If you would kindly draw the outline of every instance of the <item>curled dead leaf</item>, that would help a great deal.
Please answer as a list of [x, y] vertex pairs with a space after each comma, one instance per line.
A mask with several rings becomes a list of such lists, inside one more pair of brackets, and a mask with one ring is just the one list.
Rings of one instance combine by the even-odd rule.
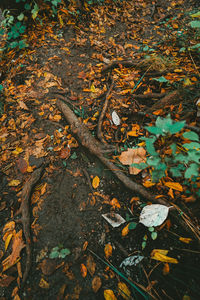
[[132, 149], [130, 148], [126, 151], [122, 152], [120, 156], [119, 157], [120, 162], [124, 165], [129, 165], [129, 173], [135, 175], [136, 175], [142, 171], [142, 170], [135, 167], [131, 167], [131, 164], [137, 164], [144, 163], [146, 160], [146, 150], [142, 147], [138, 147], [140, 148]]

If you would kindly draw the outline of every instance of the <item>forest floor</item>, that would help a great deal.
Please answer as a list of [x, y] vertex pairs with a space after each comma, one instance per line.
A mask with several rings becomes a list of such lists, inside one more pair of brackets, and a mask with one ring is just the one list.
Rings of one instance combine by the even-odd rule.
[[[185, 36], [189, 31], [187, 24], [191, 21], [190, 14], [198, 10], [193, 1], [126, 1], [119, 4], [108, 3], [91, 9], [78, 19], [69, 14], [67, 9], [62, 9], [59, 16], [60, 23], [43, 21], [44, 25], [35, 25], [27, 37], [29, 48], [17, 54], [13, 49], [1, 61], [1, 83], [4, 87], [1, 106], [2, 114], [0, 120], [1, 124], [0, 223], [1, 234], [0, 247], [1, 268], [0, 279], [0, 299], [52, 300], [71, 299], [91, 300], [96, 299], [153, 299], [200, 300], [200, 272], [199, 226], [200, 206], [195, 186], [188, 194], [187, 181], [168, 175], [157, 184], [151, 183], [149, 171], [143, 171], [136, 175], [130, 174], [128, 168], [119, 161], [120, 152], [138, 145], [140, 137], [147, 135], [145, 126], [155, 123], [157, 115], [164, 117], [170, 112], [172, 120], [184, 121], [197, 132], [200, 126], [196, 103], [199, 97], [199, 57], [195, 52], [182, 50], [194, 42]], [[138, 222], [143, 206], [152, 202], [168, 204], [176, 209], [162, 225], [154, 228], [155, 240], [146, 226]], [[102, 215], [108, 213], [113, 222], [119, 213], [125, 223], [114, 228]], [[120, 180], [112, 166], [116, 166], [126, 178], [137, 183], [136, 191], [126, 179]], [[152, 258], [154, 249], [168, 250], [163, 257]], [[133, 255], [132, 265], [121, 267], [121, 262]], [[103, 145], [106, 150], [110, 146], [109, 152], [94, 148]], [[80, 135], [84, 131], [85, 125], [91, 134]], [[65, 111], [66, 106], [70, 108], [69, 116]], [[105, 163], [102, 157], [114, 164]]]

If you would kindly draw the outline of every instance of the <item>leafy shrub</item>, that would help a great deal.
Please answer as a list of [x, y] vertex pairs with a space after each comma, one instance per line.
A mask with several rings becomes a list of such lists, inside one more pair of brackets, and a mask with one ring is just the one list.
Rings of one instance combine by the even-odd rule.
[[141, 140], [145, 141], [146, 149], [149, 155], [147, 158], [145, 163], [139, 164], [130, 165], [141, 169], [150, 168], [152, 176], [152, 182], [158, 182], [162, 178], [166, 176], [166, 172], [170, 172], [173, 177], [181, 177], [187, 180], [191, 179], [194, 181], [196, 180], [199, 174], [200, 161], [200, 146], [199, 137], [197, 133], [193, 131], [189, 131], [181, 132], [185, 125], [185, 121], [176, 122], [171, 119], [170, 114], [165, 118], [158, 117], [155, 123], [155, 126], [147, 126], [146, 129], [151, 135], [148, 137], [142, 137]]

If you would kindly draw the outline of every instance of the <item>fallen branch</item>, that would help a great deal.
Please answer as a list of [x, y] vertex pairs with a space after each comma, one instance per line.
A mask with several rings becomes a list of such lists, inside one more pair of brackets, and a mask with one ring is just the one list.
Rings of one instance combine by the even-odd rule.
[[165, 108], [165, 106], [170, 105], [176, 102], [177, 101], [181, 102], [180, 101], [180, 98], [179, 100], [180, 95], [178, 91], [177, 90], [175, 91], [171, 92], [173, 93], [168, 94], [159, 101], [155, 103], [155, 104], [151, 106], [150, 111], [151, 112], [155, 111], [156, 110]]
[[105, 115], [108, 105], [109, 96], [113, 87], [114, 83], [113, 79], [110, 87], [108, 90], [108, 91], [106, 95], [106, 99], [101, 113], [99, 119], [98, 124], [97, 135], [100, 141], [106, 144], [106, 141], [104, 139], [101, 128], [102, 126], [103, 119]]
[[28, 276], [31, 266], [31, 245], [30, 224], [30, 215], [29, 202], [32, 192], [33, 188], [39, 180], [41, 176], [43, 171], [43, 167], [40, 167], [33, 172], [30, 178], [25, 184], [22, 191], [21, 196], [22, 201], [21, 204], [19, 212], [20, 212], [22, 216], [21, 218], [21, 222], [23, 226], [23, 232], [25, 237], [26, 247], [26, 255], [27, 253], [26, 260], [26, 264], [25, 269], [22, 280], [22, 284], [24, 284]]
[[158, 98], [158, 99], [162, 98], [166, 96], [166, 93], [148, 93], [146, 94], [133, 94], [133, 98], [136, 99], [145, 99], [152, 98], [150, 99], [154, 98]]
[[71, 126], [72, 132], [77, 135], [83, 146], [87, 148], [90, 152], [98, 157], [116, 176], [125, 186], [133, 191], [138, 193], [144, 197], [146, 201], [150, 201], [162, 204], [169, 206], [170, 204], [164, 199], [156, 199], [154, 195], [153, 195], [148, 191], [141, 185], [133, 181], [128, 177], [114, 164], [108, 159], [103, 156], [103, 149], [104, 145], [103, 145], [93, 137], [88, 128], [83, 124], [79, 120], [69, 107], [64, 103], [60, 100], [57, 100], [57, 105], [59, 109], [63, 114], [68, 122]]

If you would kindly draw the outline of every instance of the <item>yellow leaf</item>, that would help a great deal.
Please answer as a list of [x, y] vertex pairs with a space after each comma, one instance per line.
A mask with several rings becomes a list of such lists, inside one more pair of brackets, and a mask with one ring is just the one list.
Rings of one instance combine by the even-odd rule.
[[44, 289], [48, 289], [49, 288], [49, 284], [46, 280], [45, 281], [42, 277], [39, 283], [39, 287]]
[[12, 187], [17, 186], [20, 184], [20, 180], [14, 180], [10, 181], [8, 185], [10, 186], [14, 186]]
[[106, 244], [105, 248], [104, 249], [105, 254], [106, 258], [110, 258], [108, 257], [112, 256], [112, 246], [110, 244]]
[[180, 237], [179, 240], [185, 243], [189, 244], [192, 240], [191, 238], [186, 238]]
[[94, 189], [95, 187], [95, 189], [99, 186], [100, 180], [98, 176], [96, 176], [93, 178], [92, 185]]
[[21, 154], [19, 153], [23, 152], [23, 149], [19, 147], [16, 147], [16, 148], [12, 153], [16, 155]]
[[119, 282], [118, 285], [119, 294], [126, 300], [129, 300], [131, 295], [131, 293], [126, 284], [122, 282]]
[[129, 232], [129, 224], [128, 224], [123, 228], [122, 232], [122, 236], [126, 236]]
[[105, 300], [117, 300], [117, 299], [114, 294], [112, 290], [104, 290], [104, 296]]
[[96, 89], [93, 83], [92, 84], [90, 88], [90, 91], [94, 93], [96, 92]]
[[166, 186], [172, 189], [182, 192], [183, 191], [183, 187], [181, 186], [182, 185], [176, 182], [165, 182], [165, 186]]
[[154, 184], [157, 184], [152, 182], [148, 180], [144, 182], [143, 184], [146, 188], [156, 185]]
[[13, 235], [11, 232], [7, 237], [5, 241], [5, 251], [6, 251], [8, 247], [10, 242]]
[[[168, 250], [154, 249], [151, 253], [151, 258], [155, 260], [157, 260], [163, 262], [169, 263], [173, 263], [177, 264], [178, 262], [178, 260], [174, 258], [169, 257], [165, 255], [166, 254], [168, 253]], [[165, 254], [163, 254], [164, 252]]]
[[191, 86], [192, 84], [192, 83], [189, 78], [185, 78], [183, 85], [186, 86]]

